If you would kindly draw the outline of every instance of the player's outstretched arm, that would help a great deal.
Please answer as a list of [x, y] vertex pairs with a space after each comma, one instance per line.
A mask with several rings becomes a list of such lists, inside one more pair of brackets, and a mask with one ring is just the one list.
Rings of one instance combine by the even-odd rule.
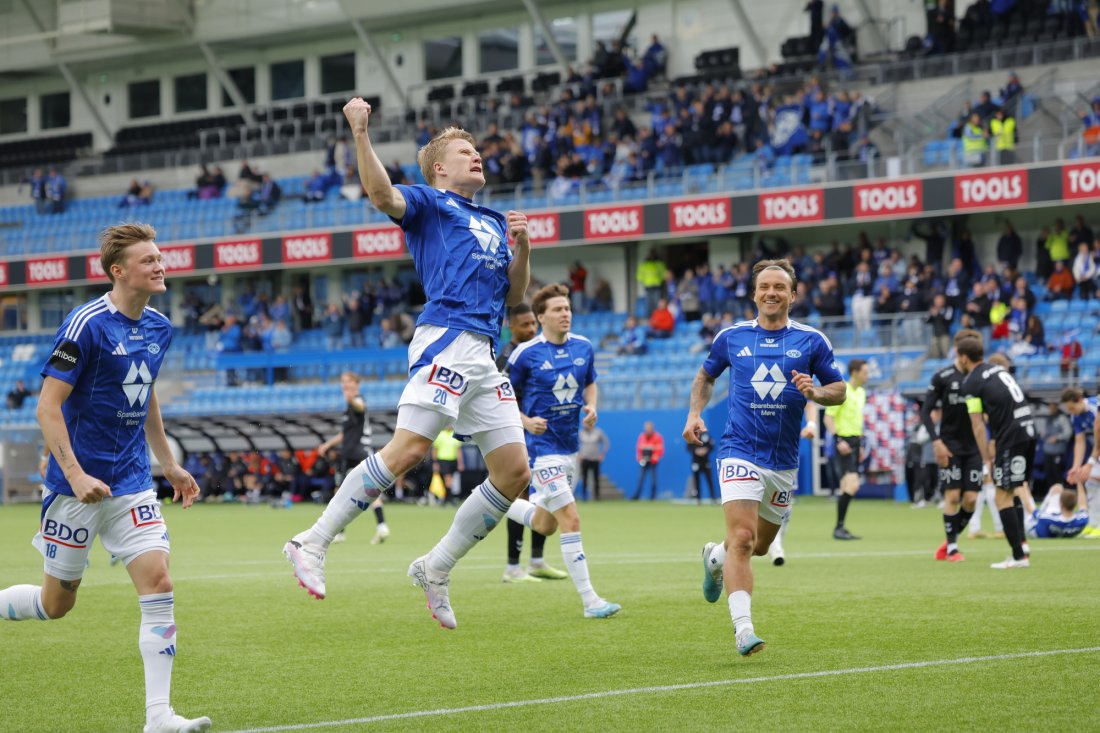
[[691, 389], [689, 411], [683, 434], [684, 439], [690, 444], [701, 445], [699, 437], [707, 428], [701, 416], [702, 412], [710, 402], [713, 392], [715, 381], [704, 369], [700, 368], [693, 381]]
[[149, 407], [146, 422], [146, 439], [161, 467], [165, 477], [174, 488], [173, 500], [182, 500], [185, 509], [190, 507], [199, 494], [200, 490], [193, 476], [178, 464], [170, 448], [164, 428], [163, 421], [154, 387], [150, 391]]
[[403, 218], [406, 211], [406, 202], [399, 190], [392, 186], [387, 172], [371, 145], [368, 134], [368, 124], [372, 106], [360, 97], [352, 98], [344, 107], [343, 111], [351, 129], [355, 144], [360, 177], [363, 187], [374, 206], [387, 215], [399, 220]]
[[511, 209], [507, 214], [507, 223], [509, 236], [515, 244], [513, 259], [509, 266], [508, 272], [509, 282], [509, 290], [506, 296], [506, 305], [510, 307], [517, 305], [523, 301], [530, 282], [530, 246], [526, 214]]
[[101, 481], [84, 472], [72, 448], [71, 441], [61, 408], [72, 392], [73, 386], [61, 380], [47, 376], [44, 381], [40, 396], [36, 415], [46, 441], [46, 446], [53, 455], [73, 491], [75, 497], [82, 503], [97, 503], [107, 497], [112, 495], [109, 487]]

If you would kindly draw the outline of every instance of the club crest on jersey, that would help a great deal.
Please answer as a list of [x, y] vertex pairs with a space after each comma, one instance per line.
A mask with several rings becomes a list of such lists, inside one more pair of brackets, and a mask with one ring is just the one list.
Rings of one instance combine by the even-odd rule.
[[159, 353], [161, 349], [160, 345], [156, 343], [148, 343], [148, 351], [154, 355]]
[[465, 392], [467, 384], [463, 375], [451, 369], [437, 364], [433, 364], [431, 372], [427, 381], [431, 385], [442, 389], [455, 395], [461, 395]]

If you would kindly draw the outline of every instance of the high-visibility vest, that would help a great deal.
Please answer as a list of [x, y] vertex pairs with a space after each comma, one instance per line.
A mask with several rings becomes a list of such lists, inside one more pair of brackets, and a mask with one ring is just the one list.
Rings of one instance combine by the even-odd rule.
[[988, 142], [985, 138], [981, 127], [968, 123], [965, 128], [962, 137], [964, 155], [968, 156], [978, 153], [984, 153], [988, 151]]
[[1014, 150], [1015, 145], [1016, 121], [1013, 117], [1006, 117], [1003, 121], [999, 119], [995, 118], [990, 121], [990, 131], [995, 141], [995, 146], [997, 150]]

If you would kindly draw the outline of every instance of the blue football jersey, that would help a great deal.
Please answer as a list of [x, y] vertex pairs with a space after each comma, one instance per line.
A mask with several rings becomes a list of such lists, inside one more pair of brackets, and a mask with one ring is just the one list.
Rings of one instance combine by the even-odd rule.
[[593, 346], [588, 339], [569, 332], [563, 344], [553, 344], [541, 335], [516, 347], [508, 361], [508, 375], [518, 396], [521, 412], [530, 417], [539, 417], [547, 419], [547, 431], [541, 435], [525, 434], [530, 459], [548, 455], [569, 455], [579, 451], [579, 432], [584, 402], [583, 393], [585, 388], [597, 379]]
[[754, 320], [741, 322], [718, 332], [702, 369], [715, 380], [728, 368], [729, 374], [728, 417], [717, 458], [738, 458], [771, 470], [797, 469], [800, 434], [806, 400], [793, 383], [792, 370], [815, 376], [823, 386], [844, 380], [835, 360], [831, 344], [822, 332], [791, 320], [782, 330], [766, 330]]
[[1080, 414], [1072, 417], [1072, 423], [1073, 431], [1075, 435], [1083, 433], [1091, 439], [1098, 406], [1097, 396], [1085, 398], [1085, 410]]
[[[58, 330], [49, 359], [41, 372], [42, 376], [55, 378], [73, 385], [73, 390], [61, 408], [74, 452], [84, 472], [108, 485], [115, 496], [142, 492], [153, 485], [144, 427], [152, 388], [172, 339], [173, 328], [166, 316], [147, 306], [139, 320], [133, 320], [119, 312], [108, 296], [104, 295], [72, 311]], [[72, 496], [73, 492], [60, 467], [51, 454], [45, 480], [46, 487], [54, 492]]]
[[1080, 534], [1088, 524], [1089, 517], [1087, 511], [1083, 509], [1076, 510], [1071, 520], [1063, 519], [1060, 511], [1056, 509], [1046, 512], [1036, 509], [1033, 514], [1035, 522], [1034, 533], [1037, 538], [1049, 538], [1062, 537], [1066, 538], [1075, 537]]
[[494, 339], [499, 335], [504, 314], [505, 298], [509, 289], [508, 268], [513, 256], [507, 244], [506, 219], [501, 213], [478, 205], [458, 194], [424, 185], [397, 185], [408, 207], [402, 220], [393, 220], [403, 228], [407, 245], [428, 300], [416, 324], [429, 324], [484, 334]]

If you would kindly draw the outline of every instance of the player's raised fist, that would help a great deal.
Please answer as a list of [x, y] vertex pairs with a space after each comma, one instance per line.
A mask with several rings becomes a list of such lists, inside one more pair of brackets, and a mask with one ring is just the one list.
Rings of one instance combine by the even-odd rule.
[[343, 109], [344, 114], [354, 135], [359, 135], [366, 132], [371, 111], [371, 105], [360, 97], [355, 97], [347, 102]]
[[511, 210], [507, 212], [507, 223], [510, 238], [517, 243], [525, 245], [529, 243], [528, 232], [528, 224], [526, 215], [518, 211]]
[[813, 380], [812, 376], [798, 372], [797, 370], [792, 370], [793, 382], [797, 389], [808, 399], [812, 399], [814, 391]]

